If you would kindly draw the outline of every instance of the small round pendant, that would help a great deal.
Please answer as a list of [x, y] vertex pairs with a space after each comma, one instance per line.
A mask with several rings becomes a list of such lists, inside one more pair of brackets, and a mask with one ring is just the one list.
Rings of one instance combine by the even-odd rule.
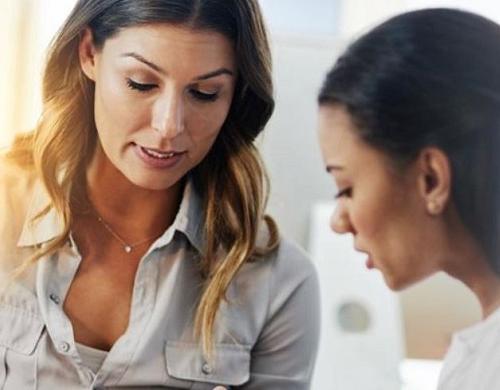
[[128, 245], [124, 247], [125, 252], [130, 253], [132, 251], [132, 247]]

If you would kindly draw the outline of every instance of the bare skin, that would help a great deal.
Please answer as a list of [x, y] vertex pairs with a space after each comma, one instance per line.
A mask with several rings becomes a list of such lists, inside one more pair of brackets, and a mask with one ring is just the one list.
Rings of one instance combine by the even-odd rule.
[[[178, 185], [166, 191], [152, 191], [142, 190], [133, 185], [124, 177], [121, 185], [114, 184], [114, 189], [108, 187], [110, 182], [106, 180], [108, 176], [94, 164], [89, 171], [88, 179], [91, 203], [96, 210], [127, 243], [137, 242], [148, 237], [153, 238], [134, 248], [131, 253], [126, 253], [122, 244], [111, 235], [97, 219], [93, 212], [89, 212], [77, 214], [73, 226], [73, 234], [82, 258], [81, 263], [68, 292], [64, 305], [64, 311], [71, 321], [76, 342], [102, 350], [109, 350], [119, 337], [126, 331], [130, 316], [130, 310], [135, 277], [139, 263], [154, 239], [173, 223], [179, 205], [182, 188]], [[98, 189], [109, 196], [104, 197], [92, 195], [92, 189]], [[152, 205], [156, 203], [155, 207], [145, 208], [144, 204]], [[126, 203], [121, 201], [126, 198]]]
[[[144, 253], [144, 249], [139, 250], [135, 253], [124, 256], [123, 250], [111, 242], [101, 243], [101, 257], [95, 253], [85, 253], [79, 268], [71, 286], [64, 304], [64, 311], [71, 321], [76, 342], [102, 350], [109, 350], [119, 337], [125, 332], [129, 322], [131, 301], [135, 275], [140, 258]], [[112, 273], [113, 277], [109, 277]]]
[[443, 263], [442, 269], [451, 276], [459, 280], [463, 283], [474, 293], [480, 304], [483, 318], [487, 317], [497, 309], [500, 305], [500, 278], [491, 267], [475, 241], [470, 234], [458, 220], [456, 215], [449, 223], [449, 232], [446, 249], [442, 256], [447, 259]]

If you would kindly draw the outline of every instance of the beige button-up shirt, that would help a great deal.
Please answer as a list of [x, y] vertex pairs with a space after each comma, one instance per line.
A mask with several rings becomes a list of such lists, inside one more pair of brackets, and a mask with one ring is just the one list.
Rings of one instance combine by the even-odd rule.
[[[66, 390], [116, 388], [212, 389], [218, 385], [226, 388], [288, 390], [308, 389], [318, 343], [318, 288], [315, 270], [302, 251], [285, 240], [281, 243], [278, 251], [262, 261], [246, 264], [231, 284], [227, 294], [230, 301], [221, 304], [215, 331], [215, 361], [206, 362], [193, 336], [193, 318], [202, 283], [198, 265], [203, 246], [202, 214], [200, 196], [188, 184], [175, 222], [148, 249], [141, 261], [136, 274], [128, 329], [112, 347], [96, 374], [84, 365], [76, 347], [71, 323], [63, 310], [63, 302], [81, 261], [81, 256], [72, 241], [53, 255], [39, 260], [28, 273], [9, 287], [0, 300], [0, 389], [62, 389]], [[32, 219], [49, 201], [40, 183], [30, 174], [2, 160], [0, 164], [0, 232], [3, 244], [0, 248], [0, 273], [4, 276], [24, 259], [30, 256], [37, 246], [43, 245], [61, 231], [61, 223], [52, 211], [32, 224]], [[5, 286], [5, 277], [0, 282]]]

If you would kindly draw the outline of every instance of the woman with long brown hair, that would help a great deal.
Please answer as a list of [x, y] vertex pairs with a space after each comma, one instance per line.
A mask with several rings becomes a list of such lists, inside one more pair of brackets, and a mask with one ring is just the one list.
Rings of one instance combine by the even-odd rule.
[[43, 113], [34, 132], [20, 136], [2, 160], [0, 169], [2, 213], [0, 227], [6, 239], [0, 251], [0, 266], [6, 282], [0, 305], [0, 385], [4, 388], [85, 388], [122, 387], [211, 388], [220, 385], [251, 389], [308, 389], [318, 337], [317, 281], [313, 268], [301, 251], [280, 238], [274, 221], [263, 213], [268, 192], [265, 171], [254, 143], [273, 111], [270, 53], [258, 3], [253, 0], [144, 0], [79, 0], [51, 46], [43, 81]]

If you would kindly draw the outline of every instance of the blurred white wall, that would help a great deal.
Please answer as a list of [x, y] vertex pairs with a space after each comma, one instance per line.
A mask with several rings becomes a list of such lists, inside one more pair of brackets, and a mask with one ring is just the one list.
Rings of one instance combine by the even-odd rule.
[[76, 2], [76, 0], [32, 0], [33, 4], [32, 11], [34, 15], [34, 29], [31, 36], [32, 40], [32, 49], [33, 53], [27, 78], [28, 77], [32, 86], [37, 86], [26, 103], [27, 106], [25, 111], [29, 114], [25, 117], [26, 124], [24, 129], [32, 128], [39, 116], [41, 111], [41, 88], [40, 88], [42, 73], [45, 61], [46, 49]]
[[8, 145], [15, 133], [29, 130], [35, 125], [41, 111], [41, 77], [45, 55], [45, 50], [51, 39], [74, 4], [76, 0], [1, 0], [0, 5], [0, 53], [6, 53], [0, 62], [0, 146]]
[[269, 210], [276, 217], [283, 232], [306, 247], [309, 233], [309, 221], [312, 203], [320, 199], [333, 199], [334, 190], [322, 164], [319, 147], [316, 138], [316, 97], [324, 75], [338, 51], [337, 43], [334, 39], [326, 40], [311, 39], [291, 40], [281, 38], [273, 41], [273, 49], [276, 110], [262, 137], [261, 149], [270, 172], [272, 191]]
[[335, 0], [289, 1], [290, 0], [258, 0], [266, 17], [268, 25], [272, 32], [277, 34], [300, 35], [338, 34], [340, 25], [336, 22], [338, 18], [341, 1]]
[[2, 56], [0, 63], [0, 145], [6, 145], [10, 140], [15, 132], [21, 129], [16, 120], [24, 116], [25, 111], [22, 105], [23, 100], [31, 93], [32, 87], [24, 75], [28, 74], [28, 66], [32, 53], [30, 41], [31, 27], [29, 23], [33, 9], [28, 1], [5, 0], [0, 3], [0, 52]]
[[449, 7], [462, 9], [481, 14], [499, 23], [500, 21], [500, 2], [492, 0], [403, 0], [403, 5], [406, 10], [417, 9], [429, 7]]

